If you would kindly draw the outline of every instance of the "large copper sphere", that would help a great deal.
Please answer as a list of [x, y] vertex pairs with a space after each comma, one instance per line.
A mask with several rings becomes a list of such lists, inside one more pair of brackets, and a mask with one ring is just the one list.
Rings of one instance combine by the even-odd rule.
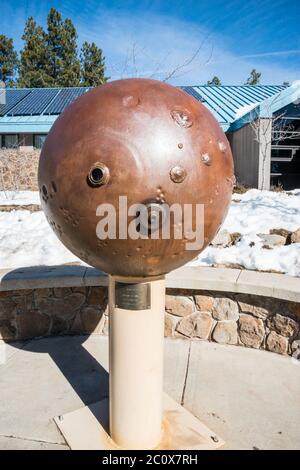
[[179, 267], [195, 257], [201, 250], [194, 251], [186, 250], [187, 239], [117, 239], [100, 240], [96, 235], [96, 228], [99, 218], [95, 212], [100, 203], [111, 203], [118, 211], [120, 195], [128, 197], [128, 206], [135, 203], [157, 204], [204, 204], [204, 248], [212, 239], [224, 220], [230, 203], [233, 183], [233, 160], [228, 142], [220, 126], [204, 105], [189, 95], [177, 88], [161, 82], [147, 79], [128, 79], [108, 83], [92, 90], [79, 98], [62, 113], [53, 126], [42, 149], [39, 167], [39, 185], [43, 209], [50, 224], [61, 241], [76, 255], [89, 264], [111, 274], [138, 277], [161, 275]]

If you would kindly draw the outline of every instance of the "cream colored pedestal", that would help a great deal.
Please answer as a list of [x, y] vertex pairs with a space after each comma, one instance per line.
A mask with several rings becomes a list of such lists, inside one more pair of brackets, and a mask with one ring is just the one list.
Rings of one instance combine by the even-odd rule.
[[[162, 425], [162, 436], [160, 442], [153, 450], [214, 450], [219, 448], [224, 445], [224, 441], [184, 408], [178, 404], [167, 395], [164, 395], [164, 409]], [[62, 416], [55, 418], [55, 422], [72, 450], [125, 450], [125, 448], [118, 447], [108, 434], [108, 418], [109, 414], [108, 399], [101, 401], [66, 414]]]
[[171, 450], [188, 449], [215, 449], [223, 445], [223, 441], [190, 413], [167, 396], [163, 396], [163, 353], [165, 298], [165, 281], [163, 277], [155, 279], [127, 279], [110, 276], [109, 287], [109, 400], [104, 400], [54, 419], [71, 449], [103, 450], [124, 449], [144, 450], [157, 449]]

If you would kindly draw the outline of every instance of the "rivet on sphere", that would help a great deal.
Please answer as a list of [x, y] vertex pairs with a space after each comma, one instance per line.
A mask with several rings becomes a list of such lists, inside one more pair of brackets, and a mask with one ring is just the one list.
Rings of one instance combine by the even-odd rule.
[[210, 155], [207, 153], [206, 153], [201, 156], [201, 160], [202, 160], [204, 164], [209, 165], [211, 165], [212, 161]]
[[185, 169], [180, 166], [174, 166], [170, 171], [170, 176], [173, 182], [178, 183], [179, 183], [183, 182], [186, 177], [186, 173]]

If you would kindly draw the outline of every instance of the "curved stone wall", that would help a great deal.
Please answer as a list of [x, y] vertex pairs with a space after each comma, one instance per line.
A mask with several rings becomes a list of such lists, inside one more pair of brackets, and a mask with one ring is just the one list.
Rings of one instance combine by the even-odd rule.
[[264, 349], [281, 354], [297, 355], [300, 351], [300, 307], [299, 303], [267, 297], [258, 296], [251, 294], [224, 293], [207, 291], [193, 291], [173, 289], [168, 289], [166, 299], [166, 332], [167, 336], [205, 339], [219, 343], [245, 346], [258, 349]]
[[[258, 295], [172, 288], [168, 288], [166, 298], [165, 335], [169, 337], [214, 341], [220, 343], [264, 349], [281, 354], [287, 354], [300, 358], [300, 303]], [[107, 286], [74, 286], [8, 290], [0, 292], [0, 338], [5, 341], [22, 340], [41, 336], [79, 334], [108, 334], [108, 303]]]

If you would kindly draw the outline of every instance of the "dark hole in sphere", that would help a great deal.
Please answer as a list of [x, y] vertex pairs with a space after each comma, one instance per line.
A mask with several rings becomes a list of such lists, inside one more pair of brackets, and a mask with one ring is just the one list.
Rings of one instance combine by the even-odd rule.
[[91, 172], [91, 174], [90, 174], [92, 182], [97, 183], [101, 183], [102, 179], [103, 181], [104, 174], [102, 169], [100, 168], [94, 168]]
[[98, 165], [100, 166], [96, 165], [90, 169], [87, 179], [88, 184], [91, 186], [95, 187], [100, 186], [107, 183], [109, 178], [109, 174], [108, 169], [100, 164]]

